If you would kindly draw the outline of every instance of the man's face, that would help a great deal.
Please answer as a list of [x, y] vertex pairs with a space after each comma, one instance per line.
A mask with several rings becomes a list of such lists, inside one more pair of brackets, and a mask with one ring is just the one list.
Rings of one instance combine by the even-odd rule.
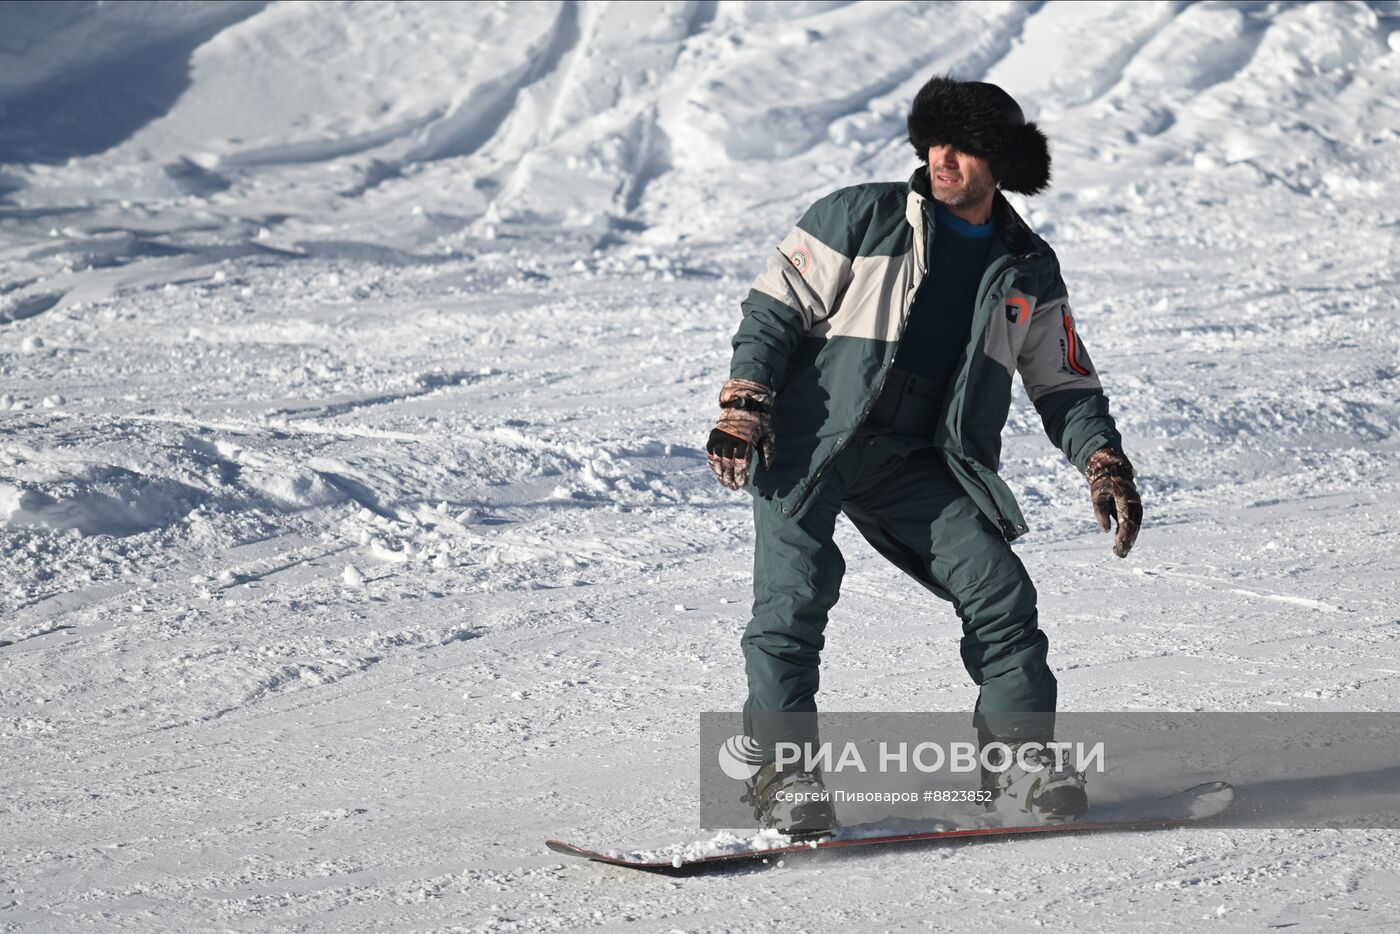
[[962, 152], [950, 146], [941, 144], [930, 147], [928, 157], [931, 187], [934, 199], [950, 207], [960, 207], [978, 204], [991, 195], [997, 185], [986, 160]]

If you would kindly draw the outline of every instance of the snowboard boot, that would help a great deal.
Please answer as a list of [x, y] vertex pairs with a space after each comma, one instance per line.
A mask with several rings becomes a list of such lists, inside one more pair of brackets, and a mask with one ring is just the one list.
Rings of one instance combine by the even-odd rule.
[[[982, 789], [992, 795], [986, 807], [1003, 815], [1007, 821], [1029, 819], [1038, 823], [1051, 823], [1075, 820], [1086, 812], [1088, 805], [1084, 773], [1072, 771], [1061, 766], [1052, 750], [1041, 747], [1037, 752], [1020, 755], [1022, 743], [1008, 741], [1010, 766], [1001, 771], [982, 769]], [[1004, 754], [998, 749], [989, 751], [987, 757], [991, 764], [1000, 768]], [[1031, 767], [1023, 767], [1022, 760]]]
[[768, 762], [746, 784], [746, 791], [740, 800], [751, 805], [761, 828], [774, 829], [793, 838], [804, 839], [831, 835], [840, 827], [819, 771], [779, 771], [775, 763]]

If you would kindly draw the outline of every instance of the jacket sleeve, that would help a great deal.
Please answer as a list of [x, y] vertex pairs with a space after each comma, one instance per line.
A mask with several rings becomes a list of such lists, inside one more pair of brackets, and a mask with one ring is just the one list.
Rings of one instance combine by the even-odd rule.
[[1102, 446], [1111, 445], [1121, 448], [1122, 440], [1109, 410], [1109, 402], [1071, 314], [1066, 287], [1057, 266], [1051, 288], [1038, 301], [1031, 315], [1028, 333], [1018, 356], [1017, 367], [1028, 395], [1040, 415], [1047, 435], [1077, 469], [1084, 472], [1089, 457]]
[[806, 330], [834, 313], [851, 278], [852, 260], [833, 243], [849, 249], [849, 200], [844, 189], [817, 201], [769, 257], [766, 269], [758, 277], [741, 305], [742, 319], [733, 339], [730, 377], [755, 380], [777, 391], [781, 390], [789, 360]]

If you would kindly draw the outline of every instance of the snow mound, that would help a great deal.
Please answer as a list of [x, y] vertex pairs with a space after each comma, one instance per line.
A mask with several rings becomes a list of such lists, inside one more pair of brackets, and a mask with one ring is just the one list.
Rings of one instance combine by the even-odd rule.
[[170, 526], [187, 519], [207, 519], [210, 514], [254, 509], [273, 515], [349, 501], [352, 497], [335, 481], [308, 466], [292, 463], [269, 452], [250, 452], [227, 439], [213, 442], [192, 436], [127, 428], [109, 435], [107, 443], [77, 451], [54, 447], [13, 447], [0, 453], [0, 527], [60, 530], [74, 529], [84, 535], [128, 536]]
[[0, 527], [60, 529], [75, 529], [84, 534], [130, 535], [167, 525], [189, 513], [204, 497], [197, 491], [172, 481], [146, 477], [118, 467], [95, 466], [37, 488], [0, 483]]

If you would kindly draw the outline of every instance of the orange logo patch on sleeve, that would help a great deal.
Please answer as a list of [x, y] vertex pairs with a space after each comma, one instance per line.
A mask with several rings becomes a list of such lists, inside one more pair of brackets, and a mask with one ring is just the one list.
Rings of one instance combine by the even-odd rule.
[[1014, 296], [1006, 299], [1006, 313], [1008, 322], [1019, 325], [1023, 324], [1029, 319], [1031, 311], [1028, 299], [1022, 296]]

